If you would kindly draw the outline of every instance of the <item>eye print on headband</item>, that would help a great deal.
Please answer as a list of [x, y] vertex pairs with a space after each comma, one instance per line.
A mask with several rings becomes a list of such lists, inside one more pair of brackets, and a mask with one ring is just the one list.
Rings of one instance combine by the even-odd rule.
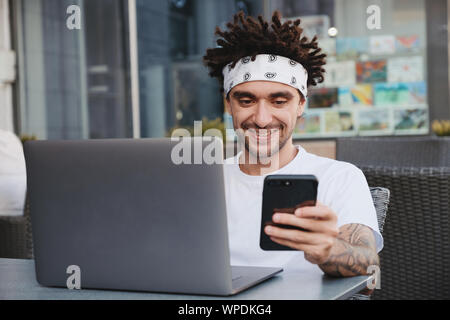
[[298, 63], [293, 60], [289, 60], [289, 64], [294, 67], [297, 65], [297, 64]]
[[229, 92], [232, 88], [234, 83], [232, 80], [229, 85]]
[[246, 57], [241, 60], [242, 62], [242, 64], [247, 64], [249, 61], [250, 63], [251, 57]]
[[276, 73], [266, 72], [264, 76], [268, 79], [271, 79], [275, 78], [277, 74]]
[[244, 74], [244, 78], [243, 76], [244, 81], [248, 81], [251, 77], [251, 74], [247, 72], [247, 73]]
[[278, 58], [274, 55], [269, 55], [269, 60], [267, 61], [271, 63], [276, 61], [277, 59]]

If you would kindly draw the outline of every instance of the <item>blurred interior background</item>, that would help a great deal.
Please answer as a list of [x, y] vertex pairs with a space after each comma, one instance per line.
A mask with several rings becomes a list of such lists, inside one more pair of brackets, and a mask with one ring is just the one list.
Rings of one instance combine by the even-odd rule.
[[[327, 75], [325, 83], [312, 90], [305, 116], [297, 125], [295, 138], [325, 142], [341, 136], [359, 136], [430, 135], [432, 120], [450, 118], [448, 67], [448, 36], [447, 1], [403, 0], [356, 1], [348, 0], [159, 0], [0, 0], [0, 47], [1, 55], [0, 128], [20, 135], [35, 136], [39, 139], [77, 139], [166, 136], [172, 127], [192, 126], [194, 120], [221, 118], [229, 129], [232, 125], [224, 107], [216, 80], [209, 78], [206, 69], [202, 64], [202, 56], [207, 48], [215, 46], [214, 27], [223, 27], [239, 9], [250, 15], [269, 18], [274, 10], [280, 10], [285, 18], [301, 18], [306, 34], [319, 36], [321, 46], [328, 55]], [[380, 7], [380, 29], [368, 29], [367, 22], [372, 14], [366, 10], [371, 4]], [[73, 4], [80, 8], [80, 29], [69, 29], [66, 24], [71, 15], [67, 10]]]

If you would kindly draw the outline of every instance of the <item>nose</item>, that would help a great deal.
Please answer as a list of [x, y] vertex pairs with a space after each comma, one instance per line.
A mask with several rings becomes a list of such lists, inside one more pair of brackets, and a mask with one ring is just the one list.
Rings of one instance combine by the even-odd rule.
[[268, 103], [263, 100], [260, 100], [257, 105], [256, 107], [256, 111], [254, 115], [254, 120], [255, 124], [262, 128], [266, 127], [268, 125], [272, 122], [272, 118], [271, 107]]

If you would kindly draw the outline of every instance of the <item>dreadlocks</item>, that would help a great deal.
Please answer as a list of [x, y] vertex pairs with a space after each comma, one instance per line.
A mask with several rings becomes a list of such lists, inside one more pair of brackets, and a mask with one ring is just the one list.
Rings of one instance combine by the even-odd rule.
[[308, 86], [323, 82], [325, 70], [321, 67], [327, 62], [325, 60], [326, 54], [321, 53], [322, 49], [318, 47], [317, 35], [310, 42], [306, 36], [302, 36], [303, 28], [299, 27], [300, 19], [293, 21], [289, 20], [281, 24], [281, 15], [279, 11], [275, 11], [272, 16], [272, 22], [269, 29], [269, 23], [265, 21], [262, 16], [258, 16], [258, 21], [252, 17], [245, 17], [242, 11], [234, 15], [233, 23], [230, 22], [226, 25], [229, 31], [223, 31], [217, 26], [215, 30], [215, 35], [220, 36], [217, 42], [218, 47], [208, 49], [203, 59], [204, 64], [208, 67], [210, 76], [218, 79], [221, 85], [221, 92], [223, 92], [223, 79], [222, 69], [231, 62], [233, 68], [242, 57], [250, 56], [253, 62], [258, 54], [271, 54], [283, 56], [291, 59], [302, 64], [308, 73]]

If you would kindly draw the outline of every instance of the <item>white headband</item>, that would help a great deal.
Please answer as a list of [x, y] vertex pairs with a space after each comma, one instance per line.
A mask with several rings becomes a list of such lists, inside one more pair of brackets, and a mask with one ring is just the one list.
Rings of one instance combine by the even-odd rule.
[[251, 81], [261, 80], [277, 82], [289, 85], [299, 90], [306, 99], [307, 95], [307, 86], [308, 74], [305, 68], [299, 63], [286, 57], [269, 54], [257, 54], [255, 61], [251, 61], [251, 57], [244, 57], [237, 62], [234, 68], [231, 68], [231, 62], [223, 68], [224, 84], [224, 91], [227, 96], [233, 87], [244, 82]]

